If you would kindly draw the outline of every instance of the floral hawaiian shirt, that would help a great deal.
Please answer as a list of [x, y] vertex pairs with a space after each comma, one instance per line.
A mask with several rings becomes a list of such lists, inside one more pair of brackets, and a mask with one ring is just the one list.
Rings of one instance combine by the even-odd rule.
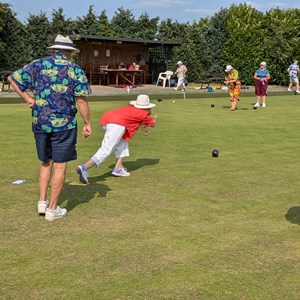
[[57, 51], [54, 55], [36, 60], [13, 73], [11, 77], [22, 91], [29, 90], [34, 94], [35, 100], [35, 104], [32, 110], [32, 131], [35, 133], [44, 133], [61, 131], [76, 128], [77, 124], [76, 115], [77, 111], [76, 104], [76, 97], [81, 96], [86, 96], [92, 92], [84, 72], [77, 64], [66, 59]]

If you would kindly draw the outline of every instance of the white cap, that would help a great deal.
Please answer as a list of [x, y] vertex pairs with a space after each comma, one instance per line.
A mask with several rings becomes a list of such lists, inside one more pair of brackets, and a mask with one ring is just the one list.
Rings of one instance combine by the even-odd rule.
[[183, 64], [182, 61], [178, 61], [177, 64], [177, 65], [182, 64]]
[[266, 62], [264, 62], [264, 61], [260, 63], [260, 65], [265, 66], [267, 65]]
[[225, 71], [226, 73], [234, 69], [233, 68], [231, 65], [227, 65]]

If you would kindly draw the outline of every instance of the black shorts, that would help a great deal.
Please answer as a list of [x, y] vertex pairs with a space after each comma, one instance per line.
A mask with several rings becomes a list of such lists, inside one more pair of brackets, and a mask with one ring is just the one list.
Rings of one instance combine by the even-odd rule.
[[35, 133], [34, 135], [35, 139], [38, 158], [43, 162], [47, 162], [49, 160], [53, 160], [53, 162], [60, 163], [66, 162], [77, 159], [76, 145], [77, 139], [77, 128], [72, 129], [58, 132], [42, 133]]

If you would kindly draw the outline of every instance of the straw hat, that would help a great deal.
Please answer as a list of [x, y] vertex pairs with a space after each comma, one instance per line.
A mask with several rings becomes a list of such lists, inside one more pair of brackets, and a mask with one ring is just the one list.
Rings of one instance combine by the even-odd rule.
[[138, 95], [137, 99], [135, 100], [130, 101], [130, 104], [137, 108], [146, 109], [148, 109], [156, 106], [155, 104], [151, 103], [148, 95]]
[[77, 53], [81, 51], [76, 48], [75, 48], [73, 43], [69, 37], [70, 36], [66, 36], [66, 37], [61, 35], [57, 35], [56, 37], [53, 45], [47, 48], [53, 49], [57, 49], [75, 51], [73, 52]]

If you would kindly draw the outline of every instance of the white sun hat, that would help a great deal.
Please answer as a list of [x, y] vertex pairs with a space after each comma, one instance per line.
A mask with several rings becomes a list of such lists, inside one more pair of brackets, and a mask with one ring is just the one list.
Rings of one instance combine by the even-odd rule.
[[183, 64], [182, 61], [178, 61], [177, 64], [177, 65], [182, 64]]
[[137, 108], [146, 109], [148, 109], [156, 106], [155, 104], [151, 103], [148, 95], [146, 95], [140, 94], [142, 95], [138, 95], [137, 99], [135, 100], [130, 101], [130, 104]]
[[53, 45], [47, 48], [54, 49], [69, 50], [73, 51], [77, 53], [81, 51], [74, 47], [75, 46], [72, 41], [68, 36], [57, 35], [56, 37]]
[[234, 69], [233, 68], [231, 65], [227, 65], [225, 71], [226, 73]]

